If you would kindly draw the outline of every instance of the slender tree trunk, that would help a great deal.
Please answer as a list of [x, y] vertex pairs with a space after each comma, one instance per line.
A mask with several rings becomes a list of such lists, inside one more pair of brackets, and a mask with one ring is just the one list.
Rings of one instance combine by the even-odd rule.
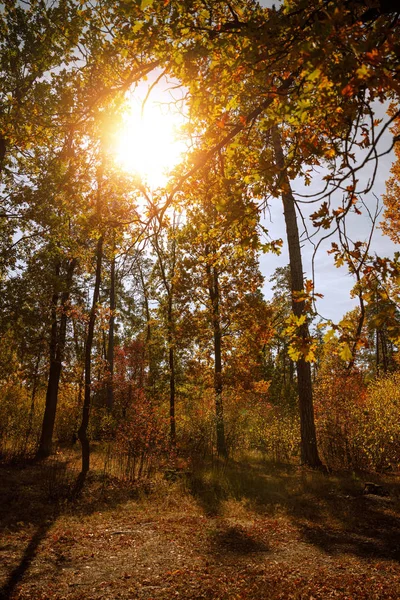
[[168, 340], [169, 352], [170, 396], [170, 440], [172, 448], [176, 446], [176, 434], [175, 411], [175, 359], [173, 341], [173, 325], [172, 302], [172, 298], [169, 299], [168, 316]]
[[[75, 321], [72, 321], [73, 327], [73, 333], [75, 349], [76, 359], [78, 363], [77, 378], [76, 382], [78, 383], [77, 405], [78, 409], [75, 419], [75, 426], [73, 436], [74, 443], [78, 440], [75, 432], [78, 430], [79, 422], [79, 411], [81, 411], [83, 393], [84, 385], [84, 348], [81, 347], [78, 333]], [[85, 331], [84, 337], [86, 337], [86, 333]]]
[[34, 414], [35, 412], [35, 405], [36, 395], [38, 384], [38, 378], [39, 366], [41, 358], [40, 352], [35, 363], [35, 368], [33, 378], [32, 390], [31, 395], [31, 402], [28, 420], [28, 425], [26, 433], [25, 442], [25, 452], [29, 442], [29, 438], [32, 432]]
[[284, 342], [283, 347], [282, 354], [283, 372], [283, 383], [285, 389], [287, 385], [286, 366], [286, 345]]
[[[110, 313], [108, 337], [107, 360], [108, 364], [109, 374], [107, 385], [107, 408], [110, 413], [113, 409], [114, 399], [114, 344], [115, 320], [116, 296], [115, 289], [115, 256], [113, 255], [111, 264], [110, 283]], [[115, 242], [114, 244], [113, 250], [115, 250]]]
[[223, 402], [222, 393], [223, 389], [222, 376], [222, 337], [219, 306], [220, 298], [218, 272], [216, 268], [207, 264], [207, 272], [209, 284], [209, 292], [212, 308], [213, 336], [214, 338], [214, 381], [215, 399], [216, 421], [217, 450], [218, 456], [227, 457], [227, 452], [224, 425]]
[[379, 375], [380, 373], [380, 362], [381, 364], [380, 353], [379, 335], [379, 331], [377, 328], [376, 330], [376, 374]]
[[82, 419], [80, 427], [78, 431], [78, 437], [81, 443], [82, 451], [82, 468], [78, 488], [82, 485], [90, 466], [90, 446], [87, 434], [90, 413], [91, 399], [91, 358], [96, 318], [96, 310], [99, 297], [101, 278], [101, 273], [103, 250], [103, 236], [100, 236], [97, 243], [96, 256], [96, 264], [95, 283], [91, 309], [89, 319], [86, 343], [85, 348], [85, 381], [84, 398], [82, 410]]
[[293, 361], [289, 359], [289, 383], [292, 384], [293, 384], [294, 378], [294, 368]]
[[[59, 292], [55, 291], [52, 298], [52, 322], [50, 344], [50, 363], [48, 383], [46, 395], [45, 413], [43, 419], [41, 436], [36, 458], [41, 459], [48, 457], [51, 453], [52, 449], [52, 443], [55, 421], [58, 399], [59, 382], [60, 382], [66, 337], [66, 329], [68, 317], [66, 310], [70, 294], [70, 290], [74, 271], [77, 263], [77, 259], [72, 259], [69, 263], [65, 283], [65, 289], [61, 296], [61, 315], [59, 325], [57, 319], [57, 311], [59, 299]], [[60, 262], [56, 266], [56, 279], [59, 280], [60, 274]]]
[[[281, 172], [280, 183], [288, 243], [292, 291], [292, 309], [297, 318], [304, 314], [304, 302], [295, 302], [295, 293], [304, 291], [303, 269], [302, 262], [300, 241], [297, 222], [294, 198], [285, 166], [284, 156], [278, 129], [275, 126], [272, 130], [272, 136], [276, 163]], [[312, 390], [312, 382], [310, 364], [302, 358], [296, 362], [301, 432], [301, 462], [317, 469], [322, 465], [318, 453], [314, 417]], [[308, 338], [308, 327], [305, 323], [300, 330], [300, 335]]]
[[143, 293], [144, 297], [144, 305], [146, 317], [146, 334], [145, 343], [143, 348], [141, 372], [141, 385], [143, 385], [144, 378], [143, 373], [144, 366], [146, 362], [146, 358], [147, 356], [148, 370], [148, 380], [147, 385], [152, 388], [154, 381], [152, 356], [151, 339], [152, 332], [151, 329], [151, 317], [150, 312], [148, 291], [143, 272], [140, 264], [138, 264], [139, 274], [142, 286]]
[[387, 344], [386, 333], [385, 335], [386, 330], [382, 329], [381, 331], [380, 329], [380, 335], [382, 351], [382, 360], [383, 370], [385, 374], [387, 373], [388, 369], [388, 353]]
[[174, 311], [173, 307], [174, 291], [173, 279], [175, 274], [176, 256], [176, 249], [175, 240], [173, 240], [171, 263], [168, 275], [162, 250], [159, 244], [156, 233], [154, 244], [156, 251], [161, 274], [161, 278], [167, 295], [167, 331], [168, 355], [170, 394], [169, 403], [170, 435], [170, 442], [173, 449], [176, 445], [176, 425], [175, 406], [176, 394], [175, 371], [175, 362], [174, 343], [175, 339], [174, 332]]

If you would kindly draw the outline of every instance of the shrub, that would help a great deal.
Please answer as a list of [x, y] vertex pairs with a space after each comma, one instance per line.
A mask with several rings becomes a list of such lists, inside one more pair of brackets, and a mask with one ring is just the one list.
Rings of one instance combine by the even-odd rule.
[[142, 393], [129, 408], [117, 428], [114, 441], [109, 444], [110, 451], [108, 457], [108, 469], [115, 475], [130, 480], [136, 480], [150, 476], [157, 468], [160, 462], [164, 460], [169, 452], [169, 445], [167, 424], [150, 401]]
[[359, 427], [355, 442], [362, 448], [363, 460], [368, 469], [379, 471], [390, 469], [397, 470], [400, 466], [400, 422], [399, 418], [400, 398], [400, 373], [397, 372], [378, 379], [369, 386], [365, 403], [360, 412]]
[[37, 393], [33, 408], [32, 404], [31, 391], [26, 387], [9, 382], [0, 384], [0, 454], [9, 458], [33, 453], [35, 451], [39, 438], [45, 399], [43, 393]]
[[300, 442], [300, 430], [299, 417], [296, 410], [267, 404], [263, 412], [260, 416], [258, 438], [259, 436], [258, 448], [261, 450], [272, 460], [279, 463], [290, 462], [299, 456]]
[[379, 471], [398, 468], [400, 459], [400, 423], [398, 418], [400, 402], [400, 373], [391, 374], [374, 381], [367, 386], [364, 382], [361, 372], [347, 372], [342, 364], [338, 363], [329, 371], [325, 370], [319, 377], [315, 389], [315, 413], [318, 441], [321, 458], [330, 469], [353, 469], [369, 471]]

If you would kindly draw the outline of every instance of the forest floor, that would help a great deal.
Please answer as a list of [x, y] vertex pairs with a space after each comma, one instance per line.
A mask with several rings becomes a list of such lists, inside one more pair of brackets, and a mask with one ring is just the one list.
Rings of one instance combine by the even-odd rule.
[[71, 482], [68, 473], [55, 463], [21, 466], [3, 465], [0, 469], [0, 596], [3, 600], [45, 600], [170, 599], [175, 598], [228, 600], [251, 599], [264, 600], [287, 599], [400, 599], [400, 479], [395, 477], [371, 478], [374, 482], [384, 484], [388, 496], [363, 495], [363, 479], [344, 475], [328, 475], [299, 468], [254, 461], [233, 463], [200, 469], [173, 482], [160, 478], [151, 484], [133, 487], [95, 473], [90, 476], [81, 498], [72, 502], [62, 498]]

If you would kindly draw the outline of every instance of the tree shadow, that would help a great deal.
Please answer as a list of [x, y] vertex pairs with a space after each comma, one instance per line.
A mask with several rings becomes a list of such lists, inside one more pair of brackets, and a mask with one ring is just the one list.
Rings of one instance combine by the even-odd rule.
[[348, 553], [361, 557], [370, 557], [400, 561], [400, 491], [398, 482], [384, 483], [391, 495], [387, 498], [363, 494], [363, 482], [348, 475], [330, 475], [306, 469], [265, 463], [232, 463], [197, 471], [189, 487], [191, 492], [205, 512], [211, 516], [222, 516], [224, 501], [229, 498], [235, 499], [257, 514], [267, 516], [275, 514], [277, 509], [284, 512], [300, 532], [303, 540], [330, 554]]
[[19, 563], [12, 571], [3, 587], [0, 590], [0, 600], [7, 600], [11, 598], [16, 587], [21, 581], [28, 570], [37, 553], [39, 546], [46, 536], [48, 531], [52, 526], [54, 522], [48, 521], [39, 525], [29, 542]]
[[264, 542], [256, 539], [245, 530], [238, 526], [232, 526], [214, 532], [212, 544], [216, 553], [220, 554], [225, 553], [225, 554], [229, 553], [237, 555], [246, 555], [260, 553], [265, 553], [269, 551], [268, 545]]
[[14, 543], [6, 543], [6, 537], [18, 538], [18, 534], [33, 530], [29, 540], [21, 554], [17, 565], [12, 567], [3, 586], [0, 590], [0, 600], [7, 600], [12, 597], [18, 584], [23, 580], [49, 532], [63, 514], [72, 514], [82, 516], [89, 515], [96, 511], [110, 511], [133, 497], [131, 491], [113, 486], [108, 487], [96, 476], [89, 473], [86, 479], [87, 497], [82, 498], [82, 493], [74, 497], [76, 490], [77, 473], [69, 470], [68, 462], [50, 461], [38, 464], [0, 466], [0, 495], [2, 499], [0, 506], [0, 536], [5, 540], [0, 546], [0, 551], [7, 552], [14, 547]]

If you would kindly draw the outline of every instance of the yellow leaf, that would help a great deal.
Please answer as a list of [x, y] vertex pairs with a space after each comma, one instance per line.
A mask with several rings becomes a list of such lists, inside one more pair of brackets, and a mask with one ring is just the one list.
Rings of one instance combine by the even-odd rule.
[[144, 23], [141, 21], [136, 21], [133, 26], [132, 29], [133, 32], [135, 33], [139, 31], [143, 27]]
[[331, 329], [327, 331], [323, 338], [325, 344], [326, 343], [327, 343], [335, 337], [335, 333], [334, 330]]
[[297, 362], [301, 357], [301, 353], [298, 349], [294, 348], [291, 346], [289, 346], [288, 353], [288, 354], [292, 361]]
[[341, 351], [340, 349], [339, 356], [340, 358], [345, 361], [350, 361], [353, 357], [352, 352], [350, 348], [348, 343], [344, 342], [340, 344]]
[[320, 78], [321, 74], [321, 70], [318, 68], [317, 68], [308, 75], [307, 78], [310, 81], [314, 81], [319, 78]]
[[360, 68], [356, 70], [357, 77], [360, 79], [365, 79], [369, 74], [369, 69], [367, 65], [363, 64]]

